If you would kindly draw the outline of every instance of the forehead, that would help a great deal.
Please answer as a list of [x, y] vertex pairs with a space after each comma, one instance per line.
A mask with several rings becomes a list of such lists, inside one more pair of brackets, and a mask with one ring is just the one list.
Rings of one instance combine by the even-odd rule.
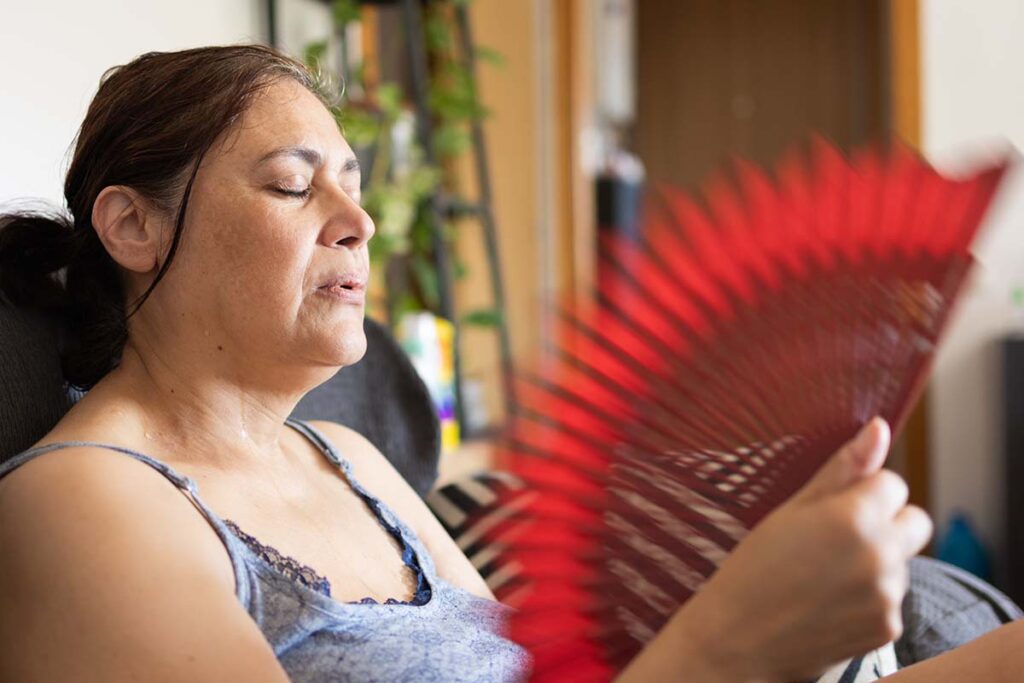
[[285, 145], [303, 145], [322, 151], [327, 159], [349, 157], [351, 152], [332, 115], [321, 101], [304, 87], [291, 79], [280, 79], [259, 92], [235, 126], [226, 133], [223, 144], [218, 151], [225, 157], [251, 161], [259, 158], [269, 150]]

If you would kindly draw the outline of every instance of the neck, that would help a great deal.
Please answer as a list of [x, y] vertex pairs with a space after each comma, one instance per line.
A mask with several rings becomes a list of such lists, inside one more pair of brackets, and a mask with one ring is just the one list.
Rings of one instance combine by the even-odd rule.
[[229, 467], [240, 459], [275, 457], [283, 453], [282, 436], [285, 432], [285, 421], [303, 395], [325, 379], [322, 367], [314, 378], [311, 372], [266, 372], [260, 377], [240, 376], [239, 368], [225, 367], [213, 368], [194, 362], [195, 356], [179, 358], [148, 345], [129, 342], [125, 347], [121, 364], [90, 392], [101, 406], [115, 405], [114, 414], [138, 411], [137, 437], [175, 454], [175, 458], [200, 460], [215, 467]]

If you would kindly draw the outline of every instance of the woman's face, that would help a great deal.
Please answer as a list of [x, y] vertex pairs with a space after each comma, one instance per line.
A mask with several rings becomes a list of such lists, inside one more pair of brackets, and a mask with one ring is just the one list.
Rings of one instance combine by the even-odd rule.
[[366, 343], [362, 328], [369, 263], [367, 243], [375, 231], [371, 220], [359, 205], [360, 179], [359, 165], [330, 113], [314, 95], [288, 78], [266, 88], [240, 120], [207, 152], [193, 185], [181, 243], [171, 268], [140, 313], [150, 307], [163, 324], [170, 323], [174, 342], [205, 358], [224, 358], [223, 364], [240, 371], [288, 366], [339, 367], [362, 358]]

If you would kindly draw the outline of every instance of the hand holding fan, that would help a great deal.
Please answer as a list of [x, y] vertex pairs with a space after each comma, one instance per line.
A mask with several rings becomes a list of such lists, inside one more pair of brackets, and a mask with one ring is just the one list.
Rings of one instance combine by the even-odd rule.
[[710, 183], [701, 203], [682, 194], [666, 194], [661, 211], [648, 218], [642, 242], [608, 239], [593, 301], [562, 311], [553, 357], [518, 382], [519, 403], [509, 424], [506, 461], [534, 492], [513, 525], [494, 532], [527, 583], [510, 630], [533, 654], [535, 679], [584, 680], [607, 678], [627, 664], [713, 572], [744, 534], [805, 483], [830, 455], [875, 414], [899, 427], [919, 392], [938, 339], [971, 264], [969, 248], [1007, 166], [1000, 161], [965, 179], [947, 179], [905, 148], [865, 152], [849, 161], [824, 142], [814, 141], [808, 153], [788, 156], [770, 177], [748, 163], [737, 163], [734, 182]]

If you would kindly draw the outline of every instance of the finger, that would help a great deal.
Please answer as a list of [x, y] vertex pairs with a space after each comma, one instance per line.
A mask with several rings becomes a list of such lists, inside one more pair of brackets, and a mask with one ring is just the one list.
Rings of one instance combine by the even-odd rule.
[[839, 505], [849, 506], [859, 527], [866, 531], [879, 528], [883, 525], [890, 524], [897, 514], [903, 510], [908, 500], [909, 490], [903, 479], [890, 470], [881, 470], [851, 485], [836, 498]]
[[878, 470], [884, 461], [890, 442], [890, 431], [888, 425], [883, 419], [877, 417], [869, 421], [852, 440], [848, 442], [822, 466], [814, 476], [793, 498], [810, 500], [843, 490], [853, 483]]
[[903, 555], [908, 558], [918, 554], [927, 544], [931, 538], [934, 526], [930, 517], [923, 509], [914, 505], [908, 505], [898, 512], [893, 520], [894, 524], [895, 539]]

